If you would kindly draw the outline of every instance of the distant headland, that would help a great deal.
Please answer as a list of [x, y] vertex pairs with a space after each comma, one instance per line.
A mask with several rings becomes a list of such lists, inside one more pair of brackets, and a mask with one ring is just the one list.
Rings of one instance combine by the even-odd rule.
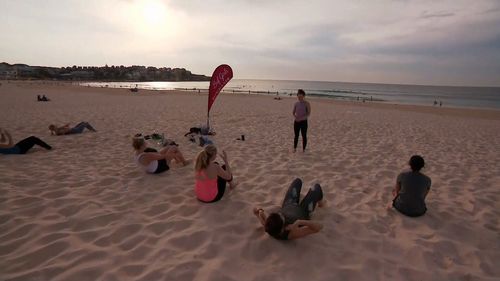
[[33, 79], [48, 80], [93, 81], [209, 81], [210, 77], [204, 75], [194, 74], [183, 68], [177, 68], [163, 67], [159, 68], [133, 65], [134, 66], [110, 66], [106, 65], [101, 67], [91, 66], [84, 66], [60, 67], [32, 66], [24, 64], [10, 64], [3, 62], [0, 65], [0, 79], [9, 80], [26, 80]]

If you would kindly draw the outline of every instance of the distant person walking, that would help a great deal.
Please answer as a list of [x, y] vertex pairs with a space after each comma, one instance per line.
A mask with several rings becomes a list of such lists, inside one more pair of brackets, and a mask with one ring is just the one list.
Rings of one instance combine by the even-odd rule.
[[302, 143], [303, 151], [304, 153], [307, 145], [307, 136], [308, 122], [307, 120], [310, 115], [311, 111], [311, 107], [309, 102], [305, 100], [305, 91], [302, 89], [298, 89], [297, 96], [298, 100], [295, 104], [293, 110], [293, 115], [295, 119], [294, 124], [294, 152], [295, 154], [298, 143], [299, 133], [300, 132], [302, 136]]

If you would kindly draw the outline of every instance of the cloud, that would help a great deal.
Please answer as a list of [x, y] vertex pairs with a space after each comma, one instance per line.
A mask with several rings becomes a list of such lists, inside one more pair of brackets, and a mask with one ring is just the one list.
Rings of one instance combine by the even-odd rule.
[[[472, 6], [468, 0], [410, 0], [400, 1], [390, 0], [368, 1], [315, 0], [306, 2], [295, 0], [203, 0], [142, 0], [32, 1], [2, 1], [0, 12], [0, 59], [34, 64], [63, 65], [144, 64], [158, 66], [186, 67], [196, 73], [211, 74], [213, 67], [222, 62], [234, 64], [237, 78], [294, 79], [307, 79], [407, 83], [425, 83], [426, 79], [434, 83], [471, 84], [500, 84], [500, 61], [498, 56], [500, 43], [500, 2], [495, 0], [476, 0]], [[151, 1], [158, 1], [165, 6], [167, 13], [163, 22], [153, 25], [147, 23], [140, 11], [141, 5]], [[476, 73], [470, 74], [472, 68]]]
[[420, 17], [421, 18], [423, 19], [436, 18], [450, 17], [455, 16], [455, 13], [449, 12], [443, 12], [429, 13], [426, 11], [424, 11]]

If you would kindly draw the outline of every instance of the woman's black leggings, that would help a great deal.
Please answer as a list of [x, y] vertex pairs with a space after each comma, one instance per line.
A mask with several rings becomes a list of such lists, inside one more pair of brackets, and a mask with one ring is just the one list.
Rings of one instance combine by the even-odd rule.
[[302, 179], [296, 178], [289, 187], [285, 195], [282, 205], [283, 208], [287, 205], [292, 204], [298, 205], [304, 210], [308, 218], [314, 210], [318, 202], [323, 199], [323, 194], [321, 186], [317, 183], [312, 187], [309, 190], [303, 199], [299, 203], [302, 184]]
[[[218, 191], [217, 195], [213, 200], [208, 203], [210, 203], [218, 201], [223, 197], [226, 187], [226, 183], [231, 181], [232, 179], [228, 181], [218, 176], [217, 179], [217, 183]], [[222, 169], [226, 170], [226, 166], [225, 165], [221, 165]]]
[[299, 131], [300, 132], [302, 136], [302, 140], [303, 150], [307, 149], [306, 148], [307, 142], [307, 134], [308, 124], [307, 120], [302, 120], [304, 121], [295, 121], [294, 124], [294, 149], [298, 148], [297, 147], [299, 135]]
[[52, 149], [52, 147], [40, 139], [34, 136], [30, 136], [30, 137], [24, 139], [18, 142], [15, 146], [19, 147], [20, 151], [20, 154], [24, 154], [36, 144], [48, 150]]

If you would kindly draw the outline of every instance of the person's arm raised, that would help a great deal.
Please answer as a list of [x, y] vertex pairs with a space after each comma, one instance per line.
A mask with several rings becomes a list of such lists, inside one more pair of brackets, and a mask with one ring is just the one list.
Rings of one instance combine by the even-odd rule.
[[293, 224], [290, 225], [285, 229], [289, 230], [288, 239], [293, 240], [291, 239], [296, 239], [304, 237], [318, 232], [323, 228], [322, 224], [308, 220], [298, 220], [293, 223]]
[[224, 150], [223, 152], [220, 156], [223, 160], [226, 167], [226, 170], [222, 169], [222, 167], [218, 165], [217, 166], [217, 175], [222, 178], [228, 181], [230, 181], [232, 178], [232, 174], [227, 154]]

